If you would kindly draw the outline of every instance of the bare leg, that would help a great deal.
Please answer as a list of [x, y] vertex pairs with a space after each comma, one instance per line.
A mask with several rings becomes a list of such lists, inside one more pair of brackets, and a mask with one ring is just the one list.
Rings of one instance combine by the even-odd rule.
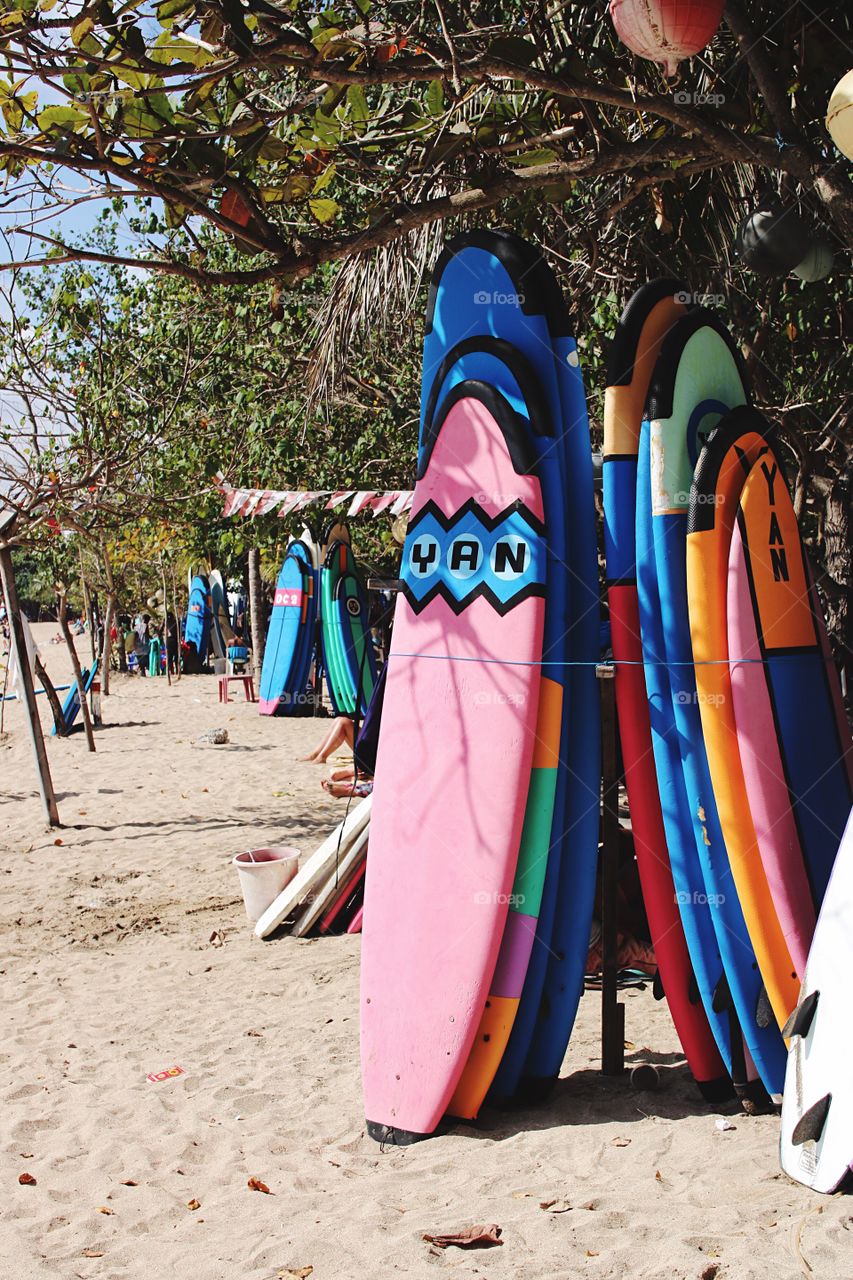
[[349, 717], [339, 716], [335, 720], [320, 745], [311, 753], [303, 758], [306, 762], [325, 763], [329, 757], [337, 748], [345, 743], [352, 749], [354, 738], [354, 727], [353, 722]]

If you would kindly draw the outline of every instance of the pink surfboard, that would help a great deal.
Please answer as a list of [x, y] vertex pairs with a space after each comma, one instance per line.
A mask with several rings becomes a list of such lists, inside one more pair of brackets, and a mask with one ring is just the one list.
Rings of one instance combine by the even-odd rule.
[[361, 984], [361, 1049], [367, 1131], [377, 1140], [406, 1143], [435, 1131], [466, 1063], [486, 1001], [507, 916], [530, 777], [538, 703], [544, 612], [545, 554], [542, 498], [527, 424], [491, 386], [464, 381], [450, 395], [424, 443], [401, 571], [403, 587], [396, 606], [376, 773], [364, 905]]
[[352, 935], [360, 933], [362, 929], [364, 909], [362, 905], [357, 911], [350, 922], [346, 930], [347, 934]]
[[729, 557], [727, 595], [729, 654], [744, 661], [731, 663], [731, 683], [739, 751], [759, 849], [772, 899], [797, 973], [802, 977], [817, 917], [786, 781], [768, 686], [761, 665], [763, 657], [759, 641], [742, 537], [738, 524], [734, 525]]

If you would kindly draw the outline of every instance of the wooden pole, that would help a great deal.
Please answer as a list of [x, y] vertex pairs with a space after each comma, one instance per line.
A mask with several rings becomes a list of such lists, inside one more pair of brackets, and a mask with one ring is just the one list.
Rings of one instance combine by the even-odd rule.
[[79, 555], [80, 577], [84, 614], [88, 625], [92, 663], [97, 659], [96, 622], [91, 595], [86, 580], [82, 544], [78, 548]]
[[[105, 540], [101, 540], [100, 548], [106, 586], [107, 602], [102, 651], [100, 678], [102, 694], [106, 697], [110, 695], [110, 683], [111, 651], [112, 647], [111, 634], [112, 627], [117, 618], [117, 596], [110, 557]], [[119, 665], [121, 670], [121, 655], [123, 651], [123, 637], [118, 635]]]
[[81, 666], [74, 641], [67, 618], [67, 595], [64, 585], [56, 588], [59, 602], [59, 620], [71, 661], [74, 678], [76, 682], [79, 696], [80, 706], [89, 751], [95, 753], [96, 747], [93, 729]]
[[253, 663], [256, 679], [260, 680], [264, 647], [264, 636], [263, 597], [260, 573], [260, 553], [256, 547], [249, 550], [248, 569], [249, 603]]
[[161, 578], [161, 587], [163, 594], [163, 605], [164, 613], [163, 632], [166, 655], [166, 670], [167, 686], [171, 686], [171, 677], [169, 651], [169, 641], [170, 637], [169, 618], [170, 611], [168, 602], [166, 572], [163, 558], [161, 553], [159, 563]]
[[173, 566], [171, 570], [172, 592], [172, 610], [175, 621], [176, 633], [176, 681], [180, 681], [182, 672], [181, 651], [181, 635], [180, 614], [178, 608], [176, 577]]
[[616, 719], [614, 670], [611, 665], [601, 664], [597, 669], [601, 694], [603, 791], [601, 884], [602, 892], [602, 1074], [621, 1075], [624, 1071], [625, 1006], [618, 1001], [618, 903], [619, 847], [618, 792], [619, 786], [618, 745]]
[[35, 698], [35, 694], [17, 596], [10, 550], [5, 546], [0, 549], [0, 571], [9, 621], [12, 650], [15, 656], [23, 690], [24, 715], [33, 752], [42, 804], [46, 820], [51, 827], [61, 826], [51, 777], [45, 744]]

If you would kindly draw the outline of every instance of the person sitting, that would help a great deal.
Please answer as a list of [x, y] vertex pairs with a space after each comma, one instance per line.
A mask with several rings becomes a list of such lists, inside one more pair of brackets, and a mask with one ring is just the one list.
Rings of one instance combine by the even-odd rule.
[[329, 778], [322, 780], [321, 785], [326, 793], [336, 798], [347, 798], [351, 797], [363, 798], [372, 793], [373, 789], [373, 779], [359, 776], [354, 766], [348, 766], [343, 768], [333, 771]]
[[[352, 743], [353, 765], [333, 772], [329, 778], [322, 781], [321, 785], [327, 793], [335, 797], [346, 798], [351, 796], [364, 797], [372, 793], [384, 696], [387, 662], [379, 675], [359, 733]], [[349, 721], [351, 735], [354, 729], [353, 722]]]

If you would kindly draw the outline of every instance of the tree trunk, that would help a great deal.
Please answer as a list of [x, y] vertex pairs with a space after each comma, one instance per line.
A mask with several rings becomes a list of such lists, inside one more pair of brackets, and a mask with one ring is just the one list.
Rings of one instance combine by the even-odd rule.
[[249, 550], [248, 569], [249, 604], [253, 660], [253, 665], [256, 678], [260, 680], [264, 643], [264, 617], [262, 585], [260, 575], [260, 555], [257, 547]]
[[100, 670], [101, 691], [105, 696], [109, 696], [109, 688], [111, 653], [111, 632], [116, 610], [116, 602], [114, 594], [108, 591], [104, 627], [104, 631]]
[[[107, 595], [107, 604], [104, 631], [103, 651], [101, 665], [101, 687], [103, 696], [109, 696], [110, 690], [110, 663], [111, 645], [110, 634], [113, 622], [117, 614], [117, 596], [110, 557], [105, 544], [102, 541], [100, 550], [103, 564]], [[123, 669], [122, 657], [124, 653], [124, 647], [123, 636], [118, 636], [119, 652], [119, 669]]]
[[171, 579], [172, 577], [172, 591], [173, 613], [177, 632], [176, 639], [176, 681], [180, 681], [182, 672], [181, 653], [181, 631], [179, 617], [177, 598], [177, 589], [174, 568], [172, 568]]
[[88, 626], [92, 661], [96, 661], [97, 655], [96, 630], [96, 621], [94, 611], [92, 607], [92, 601], [85, 575], [82, 546], [79, 546], [80, 577], [84, 614]]
[[57, 735], [61, 737], [67, 736], [67, 727], [62, 712], [62, 707], [55, 688], [38, 655], [36, 654], [34, 665], [34, 672], [42, 685], [51, 708]]
[[59, 602], [59, 621], [69, 652], [79, 694], [81, 711], [84, 723], [87, 741], [90, 752], [96, 752], [96, 747], [87, 698], [84, 691], [84, 682], [81, 666], [67, 618], [67, 595], [63, 590], [58, 592]]
[[[10, 549], [6, 544], [0, 547], [0, 581], [4, 594], [10, 633], [10, 654], [14, 654], [20, 674], [24, 716], [36, 766], [44, 815], [50, 826], [59, 826], [60, 822], [44, 739], [36, 703], [21, 614], [17, 596], [14, 571]], [[4, 524], [9, 528], [8, 519]]]
[[844, 681], [849, 697], [849, 677], [853, 661], [853, 523], [851, 519], [850, 502], [853, 485], [853, 466], [847, 472], [832, 477], [816, 476], [812, 478], [812, 486], [824, 500], [821, 524], [824, 572], [820, 577], [820, 585], [828, 632], [833, 653], [844, 674]]
[[165, 664], [166, 668], [167, 686], [171, 686], [171, 676], [169, 652], [169, 640], [170, 636], [169, 619], [169, 612], [167, 596], [167, 583], [166, 578], [165, 567], [161, 554], [160, 561], [161, 585], [163, 596], [164, 622], [163, 631], [166, 661]]

